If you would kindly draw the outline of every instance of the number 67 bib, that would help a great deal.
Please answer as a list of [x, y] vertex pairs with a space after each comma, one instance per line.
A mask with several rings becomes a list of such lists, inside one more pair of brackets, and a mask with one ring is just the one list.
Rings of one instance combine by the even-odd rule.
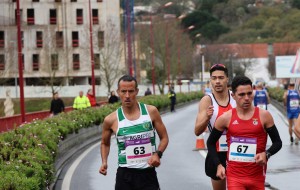
[[236, 137], [231, 137], [231, 142], [229, 150], [229, 159], [230, 161], [245, 162], [255, 162], [255, 158], [257, 146], [257, 139], [255, 138]]
[[151, 157], [152, 153], [152, 147], [151, 143], [150, 138], [146, 138], [148, 139], [129, 140], [126, 140], [125, 142], [126, 150], [125, 148], [126, 154], [126, 159], [128, 164], [135, 164], [145, 162], [147, 162], [150, 157]]

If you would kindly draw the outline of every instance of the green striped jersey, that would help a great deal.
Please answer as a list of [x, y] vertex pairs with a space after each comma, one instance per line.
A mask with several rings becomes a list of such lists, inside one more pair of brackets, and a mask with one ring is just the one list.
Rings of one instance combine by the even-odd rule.
[[116, 135], [117, 142], [118, 148], [118, 162], [120, 167], [137, 168], [141, 169], [150, 167], [147, 162], [153, 153], [156, 149], [155, 129], [153, 128], [152, 121], [148, 112], [147, 108], [145, 104], [139, 103], [140, 113], [141, 113], [139, 118], [135, 120], [128, 120], [125, 115], [122, 108], [117, 109], [118, 125], [118, 129]]

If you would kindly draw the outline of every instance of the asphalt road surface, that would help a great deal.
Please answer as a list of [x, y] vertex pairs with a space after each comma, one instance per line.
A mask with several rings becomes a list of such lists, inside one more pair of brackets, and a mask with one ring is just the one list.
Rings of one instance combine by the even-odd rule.
[[[165, 152], [161, 161], [161, 165], [157, 170], [159, 182], [162, 190], [211, 190], [210, 179], [205, 175], [204, 168], [204, 163], [206, 154], [206, 150], [194, 151], [196, 140], [194, 133], [194, 127], [197, 110], [197, 103], [179, 109], [174, 113], [165, 113], [162, 117], [167, 129], [170, 138], [169, 145]], [[115, 178], [117, 167], [117, 148], [115, 138], [112, 137], [111, 149], [108, 162], [108, 176], [103, 176], [98, 173], [99, 168], [101, 164], [100, 149], [100, 142], [92, 146], [76, 157], [73, 162], [68, 164], [64, 169], [55, 188], [57, 190], [114, 190]], [[295, 190], [300, 189], [298, 185], [300, 173], [300, 145], [290, 145], [286, 117], [270, 104], [269, 110], [273, 116], [277, 127], [283, 141], [283, 147], [280, 152], [270, 158], [268, 165], [267, 176], [266, 181], [272, 186], [265, 189]], [[268, 139], [268, 145], [272, 144]]]

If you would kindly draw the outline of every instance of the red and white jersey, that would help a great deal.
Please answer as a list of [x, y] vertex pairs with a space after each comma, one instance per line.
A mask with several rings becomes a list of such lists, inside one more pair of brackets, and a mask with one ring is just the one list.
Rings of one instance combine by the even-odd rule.
[[[212, 93], [207, 95], [211, 98], [211, 99], [214, 110], [213, 114], [208, 124], [208, 127], [211, 132], [213, 128], [216, 120], [216, 119], [224, 113], [229, 110], [236, 107], [236, 103], [234, 99], [232, 98], [231, 93], [232, 92], [228, 91], [229, 100], [226, 106], [219, 105], [219, 104]], [[228, 150], [227, 146], [226, 137], [225, 138], [226, 132], [224, 132], [222, 136], [218, 142], [217, 143], [217, 151], [226, 151]]]
[[266, 150], [267, 134], [264, 129], [259, 116], [259, 108], [255, 106], [255, 110], [253, 116], [247, 120], [243, 120], [238, 117], [236, 109], [232, 109], [232, 116], [228, 127], [227, 134], [227, 140], [229, 149], [227, 155], [227, 166], [226, 171], [228, 177], [241, 178], [249, 178], [259, 180], [265, 180], [265, 176], [266, 166], [262, 166], [255, 163], [255, 154], [263, 152]]

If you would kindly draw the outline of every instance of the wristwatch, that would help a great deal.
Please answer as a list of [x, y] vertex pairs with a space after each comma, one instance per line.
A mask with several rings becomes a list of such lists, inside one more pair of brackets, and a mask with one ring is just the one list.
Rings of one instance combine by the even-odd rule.
[[267, 160], [270, 160], [268, 159], [272, 156], [270, 152], [266, 151], [265, 150]]
[[163, 154], [164, 153], [158, 150], [155, 152], [157, 154], [159, 158], [161, 158]]

